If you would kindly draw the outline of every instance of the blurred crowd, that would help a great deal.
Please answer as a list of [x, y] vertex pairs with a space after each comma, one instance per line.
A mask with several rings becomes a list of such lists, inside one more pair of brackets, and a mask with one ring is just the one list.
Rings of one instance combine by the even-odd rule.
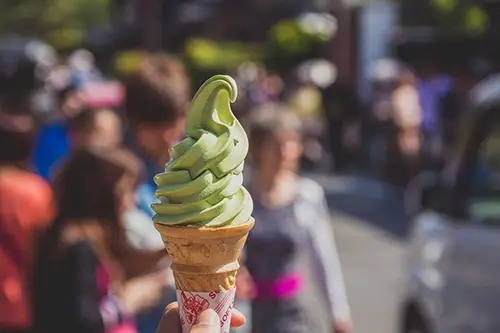
[[[166, 305], [175, 299], [175, 288], [164, 246], [151, 220], [156, 187], [152, 177], [162, 171], [169, 158], [169, 149], [183, 138], [187, 107], [193, 92], [190, 78], [180, 61], [172, 56], [156, 54], [145, 55], [133, 72], [119, 80], [112, 80], [98, 69], [88, 51], [79, 51], [66, 59], [57, 59], [42, 66], [42, 88], [35, 89], [22, 73], [22, 64], [13, 74], [3, 67], [0, 79], [0, 280], [0, 332], [130, 332], [153, 333]], [[310, 332], [310, 320], [299, 298], [306, 278], [299, 263], [305, 248], [310, 255], [337, 332], [351, 332], [350, 312], [322, 186], [298, 175], [301, 169], [317, 172], [363, 171], [402, 185], [422, 168], [441, 163], [457, 136], [456, 125], [467, 104], [467, 92], [483, 77], [497, 68], [491, 63], [442, 74], [430, 61], [424, 61], [413, 69], [389, 58], [376, 64], [373, 73], [373, 95], [368, 104], [359, 102], [354, 87], [336, 80], [336, 67], [327, 61], [318, 60], [306, 62], [289, 73], [274, 73], [259, 64], [245, 63], [233, 74], [241, 91], [233, 110], [247, 127], [251, 143], [249, 162], [253, 173], [246, 178], [255, 203], [255, 217], [258, 223], [250, 234], [239, 278], [238, 297], [252, 302], [252, 328], [254, 332]]]
[[463, 130], [464, 115], [472, 112], [474, 107], [471, 102], [471, 91], [485, 78], [498, 72], [498, 63], [488, 58], [472, 58], [465, 64], [445, 70], [429, 57], [422, 56], [417, 63], [412, 66], [390, 59], [383, 59], [374, 64], [372, 73], [373, 95], [369, 102], [368, 113], [369, 117], [364, 135], [370, 143], [366, 146], [368, 166], [372, 173], [386, 180], [403, 186], [421, 170], [438, 170], [451, 157], [459, 139], [464, 135]]
[[[96, 67], [89, 51], [79, 51], [66, 61], [59, 61], [46, 73], [42, 88], [47, 96], [33, 100], [35, 89], [31, 86], [0, 90], [0, 322], [0, 332], [154, 332], [167, 304], [175, 300], [175, 287], [164, 245], [151, 220], [153, 213], [150, 205], [156, 201], [153, 176], [162, 171], [169, 158], [169, 149], [184, 137], [184, 124], [192, 92], [190, 78], [179, 59], [168, 55], [150, 54], [143, 57], [135, 70], [118, 81], [109, 80]], [[244, 64], [235, 75], [241, 89], [234, 111], [247, 127], [252, 148], [249, 157], [253, 173], [246, 178], [255, 203], [254, 217], [260, 221], [249, 238], [238, 281], [238, 297], [252, 303], [251, 324], [254, 332], [309, 332], [311, 321], [301, 299], [307, 277], [300, 263], [305, 248], [310, 250], [326, 303], [331, 308], [332, 324], [340, 332], [350, 332], [350, 315], [323, 190], [319, 185], [297, 175], [303, 156], [313, 164], [323, 156], [321, 109], [322, 91], [303, 70], [290, 74], [294, 83], [285, 89], [282, 77], [254, 64]], [[3, 77], [5, 87], [16, 80], [25, 81], [15, 74]], [[334, 74], [330, 65], [320, 63], [323, 72], [331, 72], [326, 79], [332, 81]], [[40, 100], [51, 101], [52, 109], [39, 107]], [[317, 150], [313, 155], [302, 153]]]

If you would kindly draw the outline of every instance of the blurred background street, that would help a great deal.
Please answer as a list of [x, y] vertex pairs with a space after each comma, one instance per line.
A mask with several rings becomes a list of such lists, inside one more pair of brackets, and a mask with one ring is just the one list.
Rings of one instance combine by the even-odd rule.
[[[239, 258], [240, 274], [227, 280], [249, 322], [238, 333], [499, 333], [500, 319], [495, 312], [500, 302], [500, 237], [498, 230], [500, 187], [500, 0], [484, 0], [0, 0], [0, 333], [154, 333], [167, 304], [175, 301], [176, 286], [165, 246], [153, 223], [200, 227], [221, 227], [250, 216], [249, 198], [240, 181], [251, 196], [256, 223]], [[186, 130], [190, 102], [195, 97], [206, 113], [192, 131]], [[181, 194], [204, 175], [210, 185], [187, 195]], [[230, 75], [212, 78], [211, 94], [194, 95], [203, 82], [217, 74]], [[210, 154], [196, 153], [195, 142], [217, 142]], [[234, 169], [218, 168], [223, 153], [239, 161]], [[197, 161], [177, 171], [176, 163], [191, 152]], [[213, 105], [215, 100], [229, 104], [232, 111]], [[184, 176], [173, 179], [163, 173], [182, 172]], [[236, 91], [239, 98], [233, 103], [226, 99]], [[190, 306], [197, 311], [206, 305], [195, 303]]]

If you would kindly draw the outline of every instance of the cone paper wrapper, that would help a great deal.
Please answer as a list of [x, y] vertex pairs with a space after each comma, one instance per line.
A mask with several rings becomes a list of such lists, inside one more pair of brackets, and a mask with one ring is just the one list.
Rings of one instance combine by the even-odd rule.
[[207, 309], [213, 309], [218, 314], [220, 321], [220, 333], [228, 333], [230, 329], [231, 316], [235, 295], [235, 290], [234, 288], [228, 291], [206, 292], [190, 292], [177, 290], [177, 298], [179, 305], [180, 320], [183, 333], [189, 333], [196, 320], [197, 316], [203, 311]]

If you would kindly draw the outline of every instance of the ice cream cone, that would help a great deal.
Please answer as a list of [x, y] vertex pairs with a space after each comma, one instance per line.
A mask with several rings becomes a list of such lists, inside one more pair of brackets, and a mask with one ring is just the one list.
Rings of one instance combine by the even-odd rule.
[[169, 150], [171, 159], [165, 166], [165, 171], [154, 176], [154, 181], [158, 187], [154, 195], [160, 200], [151, 206], [155, 213], [153, 220], [173, 261], [172, 268], [176, 284], [180, 318], [183, 332], [189, 332], [199, 313], [208, 308], [215, 310], [220, 318], [221, 333], [229, 332], [232, 306], [234, 301], [236, 277], [239, 267], [238, 260], [247, 237], [248, 233], [255, 223], [251, 215], [253, 208], [253, 202], [249, 193], [243, 186], [244, 161], [249, 149], [248, 138], [242, 126], [231, 111], [230, 104], [236, 100], [237, 90], [235, 81], [230, 76], [216, 75], [205, 82], [195, 95], [190, 105], [186, 125], [186, 138]]
[[236, 275], [239, 268], [238, 260], [247, 237], [248, 233], [255, 223], [252, 217], [244, 224], [219, 228], [200, 228], [171, 226], [156, 224], [156, 228], [160, 233], [166, 248], [173, 262], [172, 267], [176, 283], [176, 288], [183, 291], [200, 292], [225, 291], [234, 288]]

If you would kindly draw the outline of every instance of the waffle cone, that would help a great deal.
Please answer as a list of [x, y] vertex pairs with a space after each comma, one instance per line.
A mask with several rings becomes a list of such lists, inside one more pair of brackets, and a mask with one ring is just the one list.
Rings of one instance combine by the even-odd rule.
[[239, 267], [238, 261], [249, 231], [254, 226], [254, 219], [250, 218], [246, 223], [233, 226], [232, 225], [220, 228], [200, 228], [155, 224], [162, 238], [168, 253], [173, 261], [172, 266], [177, 290], [195, 292], [229, 291], [234, 288], [236, 277]]

